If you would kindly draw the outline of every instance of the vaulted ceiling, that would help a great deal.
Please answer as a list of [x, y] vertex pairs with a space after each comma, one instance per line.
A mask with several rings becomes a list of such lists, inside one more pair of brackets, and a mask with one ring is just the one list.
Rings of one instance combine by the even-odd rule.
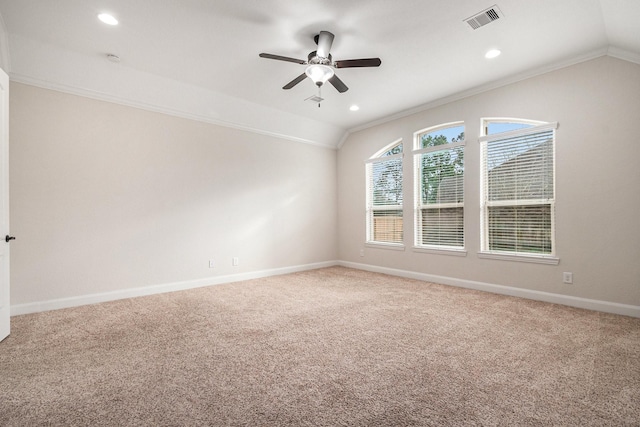
[[[640, 0], [455, 0], [451, 1], [421, 0], [179, 0], [0, 0], [0, 62], [12, 80], [290, 139], [333, 147], [338, 146], [348, 132], [448, 99], [452, 99], [569, 64], [607, 54], [640, 64]], [[323, 29], [336, 34], [331, 51], [334, 60], [358, 58], [381, 57], [380, 68], [356, 68], [335, 70], [350, 90], [341, 94], [328, 84], [323, 86], [321, 107], [305, 99], [319, 92], [309, 78], [287, 91], [281, 87], [304, 71], [304, 65], [259, 58], [261, 52], [303, 59], [316, 48], [312, 37]], [[496, 5], [501, 18], [475, 30], [465, 19]], [[120, 20], [117, 26], [104, 25], [96, 16], [106, 11]], [[503, 53], [492, 61], [483, 57], [490, 48], [497, 48]], [[108, 61], [107, 54], [118, 55], [120, 63]], [[349, 111], [352, 105], [359, 105], [359, 111]]]

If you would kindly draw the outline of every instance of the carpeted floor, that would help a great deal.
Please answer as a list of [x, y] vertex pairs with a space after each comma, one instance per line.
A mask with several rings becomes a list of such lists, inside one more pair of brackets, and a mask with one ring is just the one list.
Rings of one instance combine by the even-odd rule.
[[339, 267], [334, 267], [288, 275], [16, 317], [12, 318], [12, 335], [0, 344], [0, 426], [64, 425], [153, 426], [211, 425], [217, 426], [371, 426], [523, 425], [602, 426], [640, 425], [640, 319], [614, 315], [461, 289]]

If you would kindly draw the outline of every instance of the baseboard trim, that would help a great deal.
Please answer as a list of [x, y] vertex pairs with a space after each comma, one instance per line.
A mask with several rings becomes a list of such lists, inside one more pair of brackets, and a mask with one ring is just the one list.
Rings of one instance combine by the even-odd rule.
[[21, 315], [99, 303], [117, 300], [217, 285], [292, 273], [339, 265], [345, 267], [453, 286], [553, 303], [591, 310], [640, 318], [640, 306], [629, 305], [525, 289], [417, 272], [344, 261], [327, 261], [323, 262], [249, 272], [155, 285], [87, 295], [21, 304], [11, 305], [11, 316]]
[[530, 299], [597, 311], [640, 318], [640, 306], [629, 305], [604, 301], [538, 291], [467, 280], [397, 269], [344, 261], [339, 261], [338, 265], [351, 268], [408, 278], [464, 288]]
[[117, 300], [198, 288], [242, 281], [299, 272], [338, 265], [338, 261], [327, 261], [316, 263], [278, 268], [220, 276], [177, 282], [154, 285], [101, 293], [29, 303], [13, 305], [9, 308], [12, 316], [35, 313]]

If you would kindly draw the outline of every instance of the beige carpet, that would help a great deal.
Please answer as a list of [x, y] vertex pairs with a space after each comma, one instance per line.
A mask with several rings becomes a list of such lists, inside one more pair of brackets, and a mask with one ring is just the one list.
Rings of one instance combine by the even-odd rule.
[[43, 313], [13, 317], [12, 335], [0, 344], [0, 426], [72, 425], [221, 426], [371, 426], [521, 425], [602, 426], [640, 425], [640, 319], [625, 317], [432, 284], [344, 268], [336, 267], [276, 277]]

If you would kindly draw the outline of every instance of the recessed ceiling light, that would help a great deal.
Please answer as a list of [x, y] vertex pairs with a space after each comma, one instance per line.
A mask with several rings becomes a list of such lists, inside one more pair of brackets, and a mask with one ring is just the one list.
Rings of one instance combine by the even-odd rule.
[[353, 105], [349, 107], [350, 111], [357, 111], [359, 110], [359, 106], [355, 105]]
[[485, 54], [485, 58], [490, 59], [495, 58], [501, 54], [501, 51], [497, 49], [491, 49]]
[[106, 13], [103, 13], [98, 15], [98, 17], [103, 23], [114, 26], [118, 24], [118, 20], [116, 18], [111, 15]]

